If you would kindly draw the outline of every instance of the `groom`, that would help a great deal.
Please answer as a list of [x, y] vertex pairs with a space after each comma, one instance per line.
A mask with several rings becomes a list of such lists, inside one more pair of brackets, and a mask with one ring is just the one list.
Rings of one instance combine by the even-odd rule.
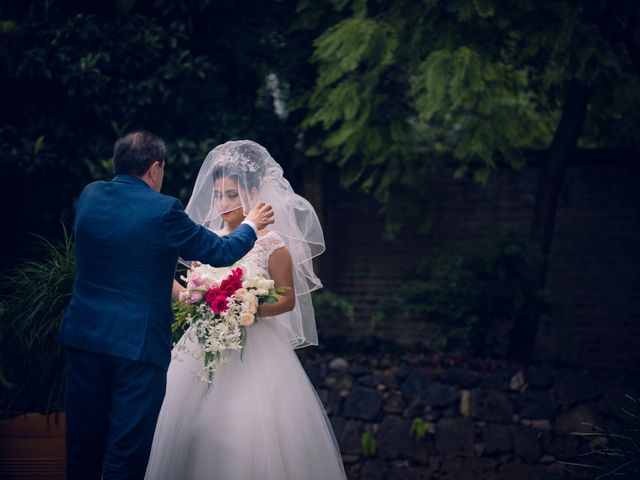
[[67, 431], [67, 479], [143, 479], [145, 472], [155, 428], [165, 391], [167, 368], [170, 360], [172, 311], [170, 301], [178, 257], [218, 266], [228, 266], [241, 258], [254, 246], [257, 231], [274, 221], [271, 206], [260, 204], [249, 213], [245, 222], [231, 234], [221, 238], [189, 219], [177, 199], [160, 194], [164, 174], [165, 146], [163, 140], [150, 133], [138, 130], [121, 138], [115, 143], [113, 161], [115, 176], [110, 182], [99, 181], [86, 185], [77, 202], [74, 230], [76, 246], [76, 274], [72, 298], [66, 311], [59, 340], [69, 353], [66, 405]]

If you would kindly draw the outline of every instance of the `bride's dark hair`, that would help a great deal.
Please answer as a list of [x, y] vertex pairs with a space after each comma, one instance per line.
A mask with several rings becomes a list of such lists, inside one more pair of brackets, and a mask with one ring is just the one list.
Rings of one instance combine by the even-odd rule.
[[265, 166], [261, 157], [263, 153], [251, 144], [241, 144], [243, 145], [234, 146], [221, 161], [213, 165], [212, 176], [214, 181], [221, 177], [244, 178], [249, 189], [254, 188], [258, 189], [261, 185], [265, 170]]

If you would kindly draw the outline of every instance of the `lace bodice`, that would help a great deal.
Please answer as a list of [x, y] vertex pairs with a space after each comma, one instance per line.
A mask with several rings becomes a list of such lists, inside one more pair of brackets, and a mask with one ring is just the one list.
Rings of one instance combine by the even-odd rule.
[[268, 265], [269, 259], [273, 252], [278, 249], [286, 246], [280, 235], [274, 231], [269, 231], [264, 236], [258, 237], [252, 249], [243, 259], [247, 259], [261, 268], [268, 272]]

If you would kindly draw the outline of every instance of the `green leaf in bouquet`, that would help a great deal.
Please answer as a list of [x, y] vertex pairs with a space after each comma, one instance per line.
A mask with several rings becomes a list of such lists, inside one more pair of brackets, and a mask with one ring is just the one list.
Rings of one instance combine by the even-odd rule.
[[279, 296], [275, 295], [270, 295], [263, 297], [260, 303], [263, 304], [275, 304], [279, 300]]
[[172, 305], [172, 309], [174, 314], [175, 320], [172, 326], [172, 332], [175, 332], [179, 330], [183, 330], [187, 327], [189, 323], [189, 319], [196, 313], [197, 308], [195, 304], [185, 304], [181, 302], [174, 302]]

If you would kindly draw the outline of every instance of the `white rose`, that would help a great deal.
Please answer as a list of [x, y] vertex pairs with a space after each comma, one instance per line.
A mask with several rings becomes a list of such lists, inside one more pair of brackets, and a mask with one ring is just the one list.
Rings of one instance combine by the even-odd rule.
[[254, 315], [252, 314], [245, 314], [240, 317], [239, 321], [240, 325], [245, 326], [249, 326], [253, 324], [254, 322]]
[[247, 307], [248, 312], [253, 315], [255, 315], [257, 312], [257, 302], [251, 302]]
[[235, 298], [242, 301], [248, 297], [246, 296], [250, 293], [245, 289], [247, 288], [241, 288], [237, 290], [236, 289], [235, 295], [234, 293]]
[[262, 279], [259, 279], [256, 286], [261, 289], [268, 289], [273, 288], [274, 284], [274, 281], [269, 279], [264, 278], [260, 278]]
[[242, 282], [242, 287], [245, 289], [256, 288], [256, 281], [252, 280], [246, 280]]

